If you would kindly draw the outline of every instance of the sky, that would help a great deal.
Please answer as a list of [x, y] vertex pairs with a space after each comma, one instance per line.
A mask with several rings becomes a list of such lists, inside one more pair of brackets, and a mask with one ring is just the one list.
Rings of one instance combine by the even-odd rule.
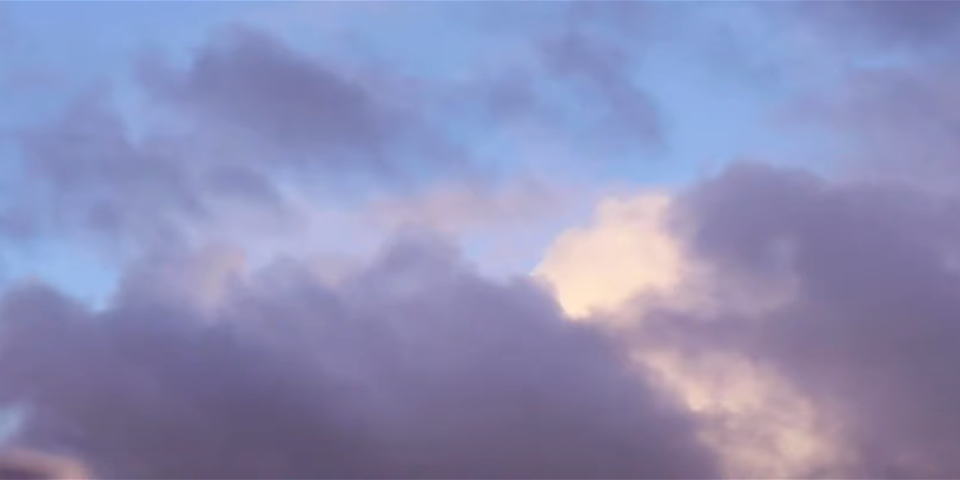
[[960, 387], [952, 368], [960, 359], [960, 143], [957, 139], [959, 3], [865, 0], [842, 2], [146, 2], [0, 2], [0, 392], [2, 468], [43, 469], [50, 478], [85, 475], [97, 478], [954, 478], [960, 475]]

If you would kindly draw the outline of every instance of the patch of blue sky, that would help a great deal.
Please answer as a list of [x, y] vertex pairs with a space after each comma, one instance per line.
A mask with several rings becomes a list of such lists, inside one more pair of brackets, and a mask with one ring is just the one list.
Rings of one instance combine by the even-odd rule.
[[114, 289], [119, 276], [119, 271], [109, 263], [98, 257], [89, 250], [60, 242], [44, 240], [33, 243], [29, 248], [10, 249], [4, 259], [4, 274], [0, 281], [0, 290], [4, 290], [19, 281], [26, 279], [39, 279], [52, 285], [74, 298], [84, 301], [96, 307], [102, 306]]

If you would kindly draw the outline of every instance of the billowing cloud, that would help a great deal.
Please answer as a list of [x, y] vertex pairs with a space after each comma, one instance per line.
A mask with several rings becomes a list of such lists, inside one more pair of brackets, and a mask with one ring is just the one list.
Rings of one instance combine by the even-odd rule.
[[[658, 232], [691, 268], [674, 272], [673, 290], [641, 280], [625, 281], [617, 264], [592, 263], [592, 257], [571, 255], [573, 241], [579, 251], [612, 251], [601, 235], [610, 227], [560, 240], [547, 257], [568, 262], [567, 270], [548, 272], [563, 302], [566, 296], [579, 303], [577, 280], [596, 277], [595, 284], [636, 285], [634, 303], [621, 301], [624, 295], [591, 299], [595, 306], [607, 307], [607, 314], [594, 319], [636, 342], [635, 360], [653, 370], [701, 419], [701, 436], [717, 450], [728, 477], [841, 477], [950, 478], [960, 473], [957, 457], [960, 441], [952, 407], [960, 393], [950, 369], [960, 337], [960, 271], [957, 260], [960, 237], [950, 221], [958, 206], [957, 199], [902, 185], [827, 181], [812, 174], [758, 165], [740, 165], [675, 197]], [[637, 263], [657, 254], [652, 248], [636, 248], [631, 254]], [[641, 217], [631, 228], [651, 223]], [[613, 231], [630, 232], [630, 222]]]
[[955, 198], [940, 198], [894, 186], [834, 184], [803, 174], [756, 166], [738, 168], [696, 191], [687, 199], [686, 215], [694, 219], [693, 246], [710, 262], [734, 278], [749, 276], [756, 278], [790, 277], [794, 286], [793, 297], [761, 314], [761, 321], [719, 311], [709, 315], [711, 331], [725, 330], [726, 341], [707, 335], [698, 344], [731, 345], [779, 372], [844, 425], [845, 443], [857, 456], [860, 476], [953, 477], [959, 472], [956, 457], [960, 444], [952, 406], [960, 392], [949, 370], [959, 338], [956, 319], [960, 309], [960, 278], [956, 269], [957, 230], [948, 226], [956, 207]]
[[177, 287], [176, 261], [132, 271], [110, 307], [93, 312], [40, 284], [9, 292], [3, 302], [3, 334], [0, 338], [0, 396], [6, 404], [28, 405], [29, 416], [14, 441], [21, 445], [69, 452], [86, 461], [99, 478], [318, 478], [322, 477], [537, 478], [701, 478], [715, 475], [709, 455], [692, 435], [693, 425], [595, 330], [566, 321], [552, 299], [522, 279], [500, 284], [480, 279], [447, 247], [424, 239], [401, 241], [365, 270], [329, 290], [303, 268], [289, 263], [250, 273], [234, 262], [184, 262], [186, 279], [212, 266], [227, 293], [202, 306], [183, 299], [197, 289]]
[[777, 296], [758, 301], [746, 297], [739, 288], [716, 288], [708, 281], [713, 272], [691, 254], [674, 228], [673, 212], [678, 208], [675, 196], [664, 193], [645, 193], [633, 198], [611, 198], [598, 205], [595, 222], [588, 227], [569, 230], [557, 238], [534, 273], [552, 286], [562, 307], [575, 318], [611, 331], [631, 349], [631, 359], [647, 370], [698, 419], [699, 437], [717, 453], [726, 478], [799, 478], [816, 474], [818, 468], [836, 465], [841, 459], [819, 429], [826, 428], [807, 398], [800, 396], [776, 371], [755, 363], [738, 351], [711, 351], [695, 358], [671, 343], [649, 333], [648, 319], [661, 315], [665, 300], [680, 312], [700, 312], [717, 304], [738, 312], [754, 312]]

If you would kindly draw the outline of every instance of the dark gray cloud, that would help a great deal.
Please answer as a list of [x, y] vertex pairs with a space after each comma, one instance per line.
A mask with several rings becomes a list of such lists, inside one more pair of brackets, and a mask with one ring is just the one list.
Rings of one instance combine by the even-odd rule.
[[692, 356], [717, 349], [732, 349], [783, 374], [839, 425], [846, 435], [841, 444], [857, 456], [855, 475], [870, 478], [953, 478], [960, 474], [960, 420], [956, 406], [960, 400], [960, 382], [952, 369], [960, 360], [960, 232], [955, 221], [958, 204], [955, 197], [937, 197], [898, 185], [832, 183], [806, 173], [756, 165], [737, 166], [683, 196], [675, 212], [689, 248], [701, 260], [715, 268], [718, 281], [728, 284], [792, 279], [790, 299], [763, 312], [760, 319], [749, 317], [717, 298], [721, 307], [702, 316], [668, 315], [663, 326]]
[[20, 445], [71, 453], [86, 461], [100, 478], [703, 478], [715, 476], [711, 458], [694, 439], [692, 425], [594, 330], [565, 321], [554, 301], [525, 280], [498, 285], [479, 278], [444, 245], [422, 239], [400, 241], [368, 269], [333, 290], [322, 286], [302, 267], [282, 263], [245, 279], [222, 277], [230, 292], [214, 311], [191, 300], [209, 293], [203, 286], [187, 287], [204, 264], [181, 258], [158, 258], [130, 271], [111, 307], [97, 313], [44, 286], [26, 286], [5, 295], [0, 342], [0, 398], [5, 403], [29, 406], [30, 416], [14, 441]]

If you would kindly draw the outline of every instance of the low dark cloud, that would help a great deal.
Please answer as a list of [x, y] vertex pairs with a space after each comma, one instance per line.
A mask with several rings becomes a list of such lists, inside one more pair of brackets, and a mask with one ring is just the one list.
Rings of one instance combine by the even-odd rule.
[[216, 306], [197, 301], [212, 292], [202, 284], [185, 288], [207, 265], [188, 258], [155, 260], [130, 271], [111, 307], [97, 313], [42, 285], [23, 286], [4, 297], [0, 343], [0, 397], [6, 405], [28, 405], [30, 414], [15, 444], [73, 454], [87, 462], [99, 478], [703, 478], [715, 476], [711, 458], [696, 442], [692, 424], [595, 330], [565, 320], [553, 300], [525, 280], [498, 285], [479, 278], [445, 246], [423, 239], [400, 241], [369, 268], [333, 289], [322, 286], [302, 267], [282, 263], [249, 277], [219, 276], [228, 292]]
[[717, 349], [737, 352], [778, 372], [814, 402], [844, 433], [840, 445], [854, 453], [856, 467], [852, 471], [830, 474], [874, 478], [954, 478], [960, 474], [960, 417], [955, 406], [960, 400], [960, 382], [953, 371], [960, 342], [960, 233], [954, 221], [958, 205], [955, 197], [939, 197], [899, 185], [831, 183], [811, 174], [756, 165], [741, 165], [696, 188], [682, 198], [675, 212], [691, 253], [714, 269], [718, 283], [761, 286], [785, 279], [791, 293], [785, 300], [760, 312], [747, 314], [717, 297], [717, 308], [699, 315], [679, 314], [666, 316], [662, 325], [694, 357]]

